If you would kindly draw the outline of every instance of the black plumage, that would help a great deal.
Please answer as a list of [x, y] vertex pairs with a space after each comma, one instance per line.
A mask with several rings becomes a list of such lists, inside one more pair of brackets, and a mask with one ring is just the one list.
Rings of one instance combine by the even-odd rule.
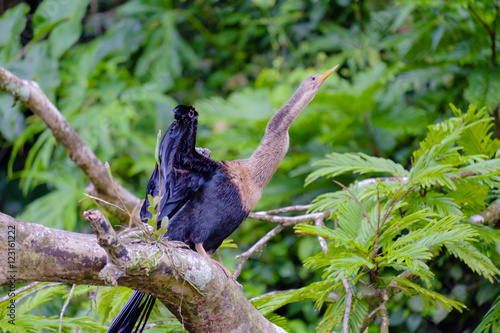
[[[160, 190], [161, 203], [156, 209], [159, 213], [159, 222], [166, 216], [169, 218], [168, 229], [164, 237], [171, 241], [182, 241], [195, 251], [195, 244], [203, 244], [203, 248], [209, 254], [213, 253], [220, 245], [224, 239], [232, 233], [248, 215], [249, 211], [244, 211], [238, 189], [230, 180], [223, 163], [211, 159], [198, 153], [195, 148], [198, 115], [194, 108], [181, 105], [174, 109], [176, 119], [165, 134], [160, 145], [161, 190], [159, 180], [157, 164], [148, 184], [146, 195], [158, 196]], [[151, 214], [148, 210], [150, 202], [146, 199], [141, 209], [141, 218], [151, 218]]]

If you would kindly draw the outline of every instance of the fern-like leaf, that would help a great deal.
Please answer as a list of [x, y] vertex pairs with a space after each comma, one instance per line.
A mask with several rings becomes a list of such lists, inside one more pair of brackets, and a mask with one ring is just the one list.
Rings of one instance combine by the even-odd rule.
[[[479, 325], [473, 332], [474, 333], [485, 333], [490, 332], [490, 328], [497, 326], [497, 331], [500, 326], [500, 296], [498, 296], [493, 305], [483, 319]], [[492, 332], [494, 332], [493, 329]]]
[[307, 185], [320, 177], [324, 177], [333, 178], [339, 175], [347, 172], [351, 172], [359, 174], [374, 173], [387, 173], [396, 177], [405, 177], [408, 175], [408, 171], [401, 165], [392, 161], [392, 160], [369, 156], [363, 153], [349, 154], [332, 153], [332, 154], [327, 155], [325, 160], [321, 160], [313, 165], [322, 167], [309, 175], [306, 180], [305, 184]]
[[413, 296], [416, 294], [420, 295], [421, 298], [425, 307], [428, 308], [430, 303], [438, 303], [444, 308], [449, 311], [455, 309], [461, 312], [467, 306], [457, 301], [449, 299], [443, 295], [425, 288], [406, 279], [394, 277], [391, 278], [383, 278], [389, 280], [393, 280], [397, 282], [403, 292], [409, 296]]
[[449, 252], [466, 263], [469, 267], [473, 271], [485, 277], [492, 283], [494, 282], [494, 276], [500, 275], [500, 271], [495, 265], [487, 256], [483, 254], [471, 244], [466, 242], [446, 242], [446, 246]]

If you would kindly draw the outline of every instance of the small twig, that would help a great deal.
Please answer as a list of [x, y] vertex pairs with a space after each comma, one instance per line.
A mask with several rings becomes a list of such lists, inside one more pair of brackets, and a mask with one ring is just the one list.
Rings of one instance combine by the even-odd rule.
[[343, 321], [343, 333], [349, 333], [349, 318], [351, 310], [352, 302], [352, 298], [353, 294], [348, 281], [344, 276], [340, 277], [346, 292], [346, 300], [345, 311]]
[[63, 318], [64, 313], [69, 303], [75, 288], [76, 284], [73, 284], [67, 299], [61, 311], [60, 316], [59, 333], [61, 333], [62, 330]]
[[[123, 210], [129, 215], [131, 219], [133, 218], [129, 210], [123, 201], [118, 190], [118, 188], [115, 180], [113, 176], [112, 175], [111, 169], [109, 164], [106, 160], [104, 164], [104, 165], [108, 174], [108, 176], [110, 180], [111, 185], [115, 194], [119, 200], [123, 207], [122, 211]], [[134, 210], [135, 208], [137, 206], [134, 206]], [[117, 207], [119, 206], [114, 205]]]
[[220, 253], [220, 248], [218, 248], [215, 252], [217, 256], [217, 259], [222, 265], [223, 263], [222, 257]]
[[[296, 216], [280, 216], [270, 215], [273, 214], [295, 211], [307, 211], [312, 205], [297, 205], [268, 211], [263, 211], [255, 213], [250, 213], [249, 217], [258, 220], [279, 223], [279, 225], [266, 234], [266, 235], [245, 252], [235, 257], [241, 260], [234, 273], [234, 277], [238, 277], [241, 273], [243, 267], [253, 253], [257, 251], [261, 251], [266, 242], [283, 230], [284, 227], [294, 225], [305, 222], [318, 221], [322, 221], [328, 217], [330, 213], [329, 211], [316, 213], [307, 214]], [[326, 249], [326, 242], [323, 238], [324, 244], [320, 244]]]
[[287, 290], [278, 290], [269, 292], [255, 297], [250, 299], [251, 302], [261, 299], [266, 297], [273, 296], [284, 293], [289, 292], [295, 291], [298, 289], [289, 289]]
[[470, 10], [483, 26], [489, 35], [491, 40], [492, 59], [492, 63], [495, 68], [497, 66], [496, 57], [496, 29], [497, 21], [499, 13], [499, 6], [495, 5], [496, 12], [495, 15], [495, 19], [493, 23], [493, 29], [489, 26], [473, 8], [469, 3], [468, 5], [468, 9]]
[[59, 282], [55, 282], [53, 283], [43, 284], [36, 288], [26, 293], [25, 293], [18, 298], [16, 299], [16, 303], [18, 303], [25, 298], [37, 292], [42, 289], [58, 285], [63, 284]]
[[255, 212], [250, 214], [257, 215], [266, 214], [266, 215], [283, 213], [290, 212], [299, 212], [306, 211], [312, 207], [312, 203], [307, 205], [297, 205], [285, 207], [280, 208], [266, 211]]
[[410, 191], [416, 187], [411, 187], [409, 188], [398, 197], [396, 199], [396, 197], [403, 188], [407, 185], [409, 184], [405, 183], [395, 192], [395, 193], [389, 202], [388, 207], [385, 214], [384, 215], [380, 227], [382, 227], [385, 223], [390, 215], [391, 212], [397, 201], [407, 194]]
[[[328, 247], [325, 239], [321, 236], [317, 236], [319, 242], [322, 250], [325, 254], [328, 252]], [[319, 228], [324, 227], [324, 219], [322, 218], [315, 218], [314, 221], [315, 226]]]
[[[25, 291], [30, 289], [41, 283], [42, 282], [37, 281], [30, 284], [20, 288], [16, 290], [15, 294], [18, 295], [24, 292]], [[0, 298], [0, 304], [15, 296], [15, 295], [11, 297], [7, 295], [7, 296]]]
[[[121, 211], [126, 212], [128, 212], [127, 211], [117, 205], [116, 205], [98, 197], [90, 195], [91, 194], [84, 193], [82, 194], [89, 198], [95, 200], [100, 201], [106, 204], [114, 207], [121, 210]], [[80, 201], [84, 200], [86, 199], [82, 199]]]
[[241, 258], [241, 260], [233, 274], [236, 279], [241, 273], [243, 267], [253, 253], [257, 251], [261, 251], [263, 247], [266, 243], [268, 241], [279, 233], [284, 227], [282, 224], [280, 224], [270, 231], [256, 243], [248, 250], [240, 255], [236, 256], [237, 259]]
[[148, 324], [144, 326], [144, 330], [149, 330], [147, 329], [153, 328], [159, 325], [158, 323], [151, 323], [149, 324]]
[[296, 216], [279, 216], [271, 215], [267, 212], [260, 212], [258, 213], [250, 213], [248, 217], [258, 220], [272, 222], [283, 224], [285, 226], [289, 226], [294, 225], [300, 223], [313, 221], [319, 218], [325, 218], [330, 212], [322, 212], [302, 215]]
[[[352, 298], [353, 294], [348, 281], [344, 276], [340, 276], [341, 280], [346, 292], [346, 301], [344, 317], [343, 322], [343, 333], [349, 333], [349, 318], [351, 310], [352, 302]], [[318, 240], [322, 249], [325, 254], [329, 251], [325, 240], [322, 236], [318, 236]], [[318, 219], [313, 222], [315, 222], [315, 226], [320, 227], [324, 226], [323, 219]]]
[[379, 311], [380, 307], [380, 306], [376, 308], [365, 318], [368, 319], [369, 319], [375, 314]]
[[388, 297], [386, 289], [382, 289], [382, 301], [380, 306], [379, 307], [379, 314], [381, 318], [380, 333], [389, 333], [389, 316], [387, 310], [387, 306], [386, 306], [388, 299]]
[[132, 228], [132, 224], [140, 225], [145, 224], [141, 222], [136, 220], [134, 217], [137, 211], [137, 208], [138, 210], [140, 206], [141, 207], [144, 202], [145, 199], [143, 199], [133, 208], [129, 221], [129, 228]]
[[495, 33], [492, 30], [488, 25], [480, 16], [472, 7], [469, 3], [468, 5], [468, 8], [476, 17], [487, 31], [490, 36], [491, 36]]
[[372, 184], [380, 182], [406, 182], [408, 181], [408, 177], [381, 177], [379, 178], [370, 178], [359, 181], [357, 184], [358, 187], [363, 187]]

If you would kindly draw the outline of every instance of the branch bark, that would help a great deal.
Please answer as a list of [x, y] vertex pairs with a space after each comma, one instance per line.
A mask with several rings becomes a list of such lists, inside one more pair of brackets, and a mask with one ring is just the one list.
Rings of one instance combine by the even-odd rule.
[[[122, 274], [116, 275], [116, 285], [129, 287], [156, 296], [184, 325], [189, 332], [285, 332], [271, 323], [260, 314], [245, 297], [237, 283], [226, 276], [217, 264], [190, 250], [157, 243], [150, 243], [143, 241], [133, 241], [123, 245], [136, 260], [126, 267], [114, 266], [115, 270], [123, 270]], [[48, 282], [63, 282], [73, 284], [105, 285], [107, 281], [98, 275], [104, 268], [113, 265], [104, 249], [98, 243], [97, 236], [71, 232], [49, 228], [38, 224], [19, 221], [7, 215], [0, 213], [0, 229], [2, 240], [14, 230], [15, 239], [0, 243], [0, 285], [15, 283], [39, 281]], [[10, 267], [4, 264], [8, 262], [7, 254], [12, 248], [9, 243], [15, 243], [15, 258], [14, 265]], [[101, 238], [109, 237], [106, 231]]]

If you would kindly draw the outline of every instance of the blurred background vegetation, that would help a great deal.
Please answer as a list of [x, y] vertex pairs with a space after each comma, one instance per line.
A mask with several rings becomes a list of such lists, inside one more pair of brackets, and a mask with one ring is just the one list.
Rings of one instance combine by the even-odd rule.
[[[157, 0], [64, 0], [24, 1], [4, 0], [0, 2], [0, 65], [22, 78], [35, 80], [100, 159], [110, 163], [114, 176], [138, 197], [142, 197], [153, 166], [157, 130], [165, 130], [173, 119], [172, 108], [178, 104], [194, 105], [200, 114], [197, 146], [210, 148], [213, 159], [224, 160], [248, 157], [259, 142], [268, 119], [291, 95], [304, 78], [341, 63], [339, 74], [328, 79], [312, 103], [292, 125], [290, 151], [255, 209], [261, 210], [311, 202], [317, 195], [339, 188], [326, 178], [304, 188], [304, 179], [314, 168], [310, 165], [331, 152], [362, 152], [411, 166], [411, 155], [427, 132], [427, 125], [452, 117], [449, 102], [465, 110], [470, 102], [484, 108], [494, 117], [496, 134], [499, 138], [500, 77], [497, 60], [499, 24], [499, 2], [491, 0], [396, 0], [392, 1], [342, 0], [163, 1]], [[5, 94], [0, 94], [0, 212], [56, 228], [91, 233], [80, 213], [93, 205], [82, 195], [88, 182], [40, 120]], [[420, 300], [402, 295], [389, 305], [392, 332], [472, 332], [500, 292], [500, 285], [473, 274], [461, 261], [447, 256], [439, 259], [434, 266], [436, 290], [468, 305], [463, 313], [424, 308]], [[303, 268], [302, 261], [320, 250], [316, 238], [298, 237], [289, 228], [267, 245], [261, 255], [250, 260], [238, 280], [249, 298], [271, 291], [299, 288], [320, 278], [321, 273]], [[247, 249], [274, 226], [270, 223], [248, 220], [232, 235], [239, 248], [221, 250], [226, 267], [236, 268], [235, 255]], [[287, 318], [292, 332], [313, 332], [322, 315], [310, 301], [287, 305], [276, 313]], [[29, 313], [38, 316], [58, 316], [63, 301], [60, 290]], [[89, 296], [73, 299], [65, 316], [84, 316], [90, 306]], [[96, 330], [105, 318], [94, 310], [87, 315], [98, 320]], [[350, 175], [336, 179], [347, 185], [354, 179]]]

